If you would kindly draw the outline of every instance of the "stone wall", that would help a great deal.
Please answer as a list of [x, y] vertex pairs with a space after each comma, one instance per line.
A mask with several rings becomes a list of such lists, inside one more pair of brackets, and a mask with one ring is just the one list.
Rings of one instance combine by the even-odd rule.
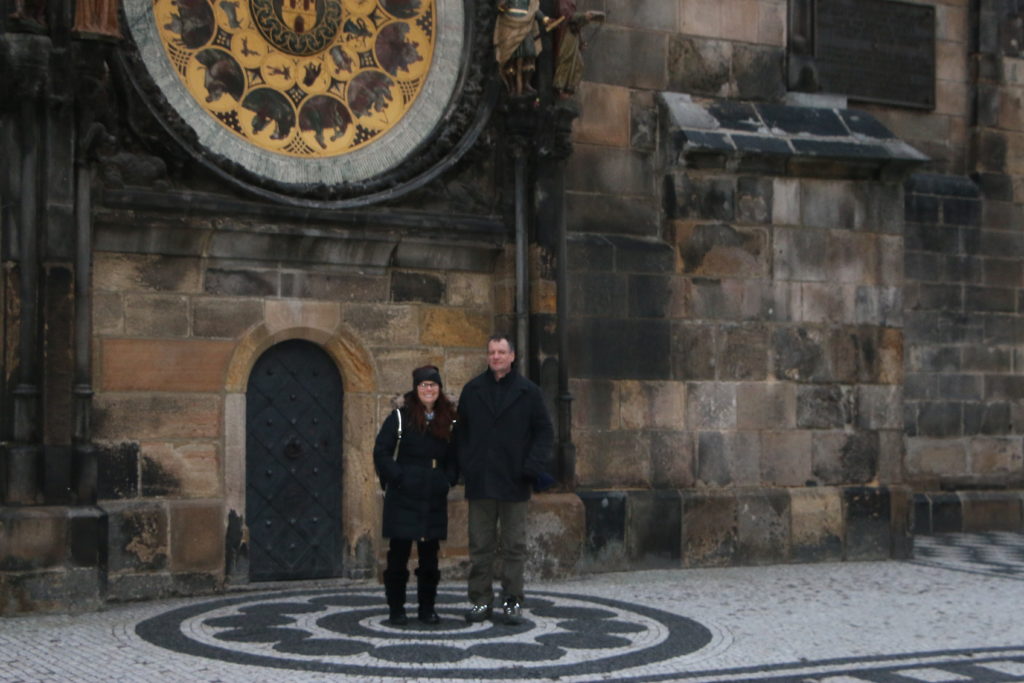
[[[177, 219], [174, 243], [161, 243], [160, 220], [136, 213], [102, 209], [97, 215], [97, 252], [94, 259], [95, 304], [94, 311], [96, 394], [94, 401], [95, 438], [103, 448], [99, 462], [100, 504], [110, 518], [109, 597], [128, 598], [213, 587], [225, 578], [245, 582], [244, 567], [236, 564], [245, 551], [245, 393], [249, 370], [262, 352], [281, 340], [300, 337], [321, 345], [338, 364], [344, 387], [342, 514], [346, 575], [373, 575], [380, 541], [378, 488], [370, 459], [374, 437], [395, 396], [409, 390], [411, 368], [426, 363], [438, 364], [451, 394], [484, 367], [483, 346], [494, 324], [496, 282], [505, 271], [503, 254], [493, 238], [427, 244], [421, 235], [369, 231], [354, 235], [277, 222], [271, 238], [255, 223], [218, 217]], [[232, 237], [218, 246], [209, 241], [227, 229]], [[241, 521], [243, 528], [228, 530], [231, 520]]]

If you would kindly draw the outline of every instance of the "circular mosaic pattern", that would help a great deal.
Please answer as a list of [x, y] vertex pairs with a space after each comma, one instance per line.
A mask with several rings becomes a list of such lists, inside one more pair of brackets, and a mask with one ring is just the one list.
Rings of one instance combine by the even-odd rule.
[[407, 676], [475, 679], [551, 677], [607, 673], [651, 664], [696, 652], [712, 643], [712, 631], [693, 620], [658, 610], [596, 597], [546, 593], [530, 594], [523, 623], [513, 626], [491, 621], [475, 624], [466, 623], [462, 616], [466, 604], [460, 594], [440, 592], [437, 607], [443, 621], [438, 625], [423, 625], [414, 618], [404, 627], [389, 626], [381, 590], [351, 589], [336, 591], [308, 591], [224, 599], [177, 609], [140, 623], [135, 631], [149, 642], [179, 652], [225, 661], [268, 667], [370, 676]]

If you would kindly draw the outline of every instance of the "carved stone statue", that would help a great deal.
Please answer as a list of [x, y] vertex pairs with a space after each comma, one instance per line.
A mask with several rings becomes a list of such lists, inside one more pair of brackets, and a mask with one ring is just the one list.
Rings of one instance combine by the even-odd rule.
[[498, 13], [493, 40], [496, 58], [501, 75], [510, 93], [514, 95], [523, 95], [535, 92], [529, 83], [536, 66], [536, 59], [541, 50], [541, 29], [548, 31], [552, 30], [563, 20], [547, 18], [539, 9], [539, 0], [499, 0]]
[[118, 0], [76, 0], [75, 7], [75, 20], [73, 29], [74, 33], [115, 38], [121, 38], [118, 19]]
[[605, 16], [603, 12], [596, 11], [576, 12], [576, 0], [559, 0], [559, 9], [560, 17], [565, 20], [556, 33], [554, 89], [561, 97], [571, 97], [575, 92], [583, 76], [583, 60], [582, 53], [586, 46], [582, 38], [582, 30], [587, 24], [604, 22]]

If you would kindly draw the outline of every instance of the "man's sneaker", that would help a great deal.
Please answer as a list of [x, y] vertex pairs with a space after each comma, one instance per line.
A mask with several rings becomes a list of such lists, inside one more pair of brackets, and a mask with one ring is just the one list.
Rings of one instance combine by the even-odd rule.
[[465, 615], [466, 622], [477, 623], [485, 621], [491, 617], [492, 609], [490, 605], [478, 604], [474, 604]]
[[516, 625], [522, 623], [522, 609], [519, 600], [515, 597], [509, 597], [504, 600], [503, 607], [503, 612], [505, 623], [511, 625]]

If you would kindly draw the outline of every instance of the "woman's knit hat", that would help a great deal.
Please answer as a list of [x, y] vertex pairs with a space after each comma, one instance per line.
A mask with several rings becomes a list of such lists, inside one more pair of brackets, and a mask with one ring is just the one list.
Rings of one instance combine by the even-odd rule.
[[440, 389], [443, 386], [439, 370], [436, 366], [431, 365], [427, 365], [414, 369], [412, 373], [414, 390], [423, 382], [430, 381], [435, 382]]

